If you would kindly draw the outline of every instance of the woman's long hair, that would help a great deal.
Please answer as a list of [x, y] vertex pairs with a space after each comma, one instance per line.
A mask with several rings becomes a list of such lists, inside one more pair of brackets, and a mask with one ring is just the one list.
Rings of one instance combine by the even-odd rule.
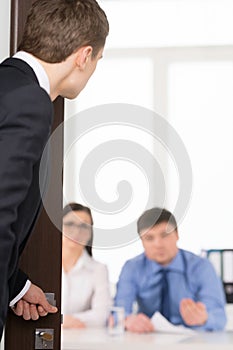
[[83, 211], [89, 214], [91, 219], [91, 228], [90, 233], [91, 231], [91, 236], [89, 240], [85, 246], [85, 248], [89, 255], [92, 256], [92, 252], [93, 236], [93, 220], [91, 212], [91, 210], [87, 207], [80, 204], [76, 203], [73, 202], [66, 205], [63, 210], [63, 217], [69, 213], [70, 212], [75, 211]]

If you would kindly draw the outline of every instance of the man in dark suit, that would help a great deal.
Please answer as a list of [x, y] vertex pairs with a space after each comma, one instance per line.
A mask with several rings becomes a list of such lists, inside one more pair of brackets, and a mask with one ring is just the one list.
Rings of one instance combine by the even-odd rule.
[[57, 309], [48, 303], [42, 290], [31, 282], [25, 274], [18, 269], [18, 259], [33, 228], [41, 206], [39, 183], [39, 166], [43, 150], [50, 134], [53, 115], [53, 108], [52, 101], [59, 95], [71, 99], [76, 97], [85, 86], [96, 67], [98, 61], [102, 54], [109, 28], [106, 16], [95, 0], [39, 0], [34, 3], [30, 11], [26, 24], [21, 44], [17, 53], [12, 57], [5, 60], [0, 66], [0, 238], [0, 340], [5, 321], [8, 305], [12, 307], [15, 313], [25, 319], [36, 319], [40, 316], [45, 316], [49, 312], [56, 313]]

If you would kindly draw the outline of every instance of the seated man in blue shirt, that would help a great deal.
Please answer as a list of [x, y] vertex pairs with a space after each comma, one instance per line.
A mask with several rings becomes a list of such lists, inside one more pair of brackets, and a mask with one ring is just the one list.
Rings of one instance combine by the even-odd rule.
[[[177, 225], [175, 217], [167, 210], [159, 208], [153, 208], [143, 213], [137, 222], [138, 230], [144, 249], [144, 253], [126, 262], [122, 269], [117, 287], [117, 291], [115, 301], [115, 305], [120, 306], [124, 306], [126, 314], [125, 326], [127, 330], [138, 333], [151, 332], [155, 330], [150, 319], [157, 310], [162, 314], [172, 323], [176, 325], [183, 325], [196, 330], [213, 331], [222, 330], [226, 324], [225, 305], [225, 297], [221, 281], [216, 274], [212, 264], [207, 260], [185, 250], [177, 248], [178, 234]], [[138, 308], [138, 314], [132, 314], [134, 302], [137, 302]]]

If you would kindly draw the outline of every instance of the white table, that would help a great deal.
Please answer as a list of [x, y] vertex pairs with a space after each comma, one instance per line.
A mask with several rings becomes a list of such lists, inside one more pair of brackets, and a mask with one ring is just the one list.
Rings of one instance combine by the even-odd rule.
[[217, 350], [233, 350], [233, 331], [209, 333], [208, 332], [202, 333], [198, 333], [194, 335], [172, 334], [155, 333], [147, 334], [135, 334], [127, 332], [121, 336], [110, 336], [105, 329], [86, 329], [82, 330], [62, 330], [62, 350], [140, 350], [172, 350]]

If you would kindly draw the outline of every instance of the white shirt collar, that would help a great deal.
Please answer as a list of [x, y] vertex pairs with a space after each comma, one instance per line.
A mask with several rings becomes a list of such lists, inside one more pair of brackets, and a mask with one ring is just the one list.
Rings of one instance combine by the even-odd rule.
[[94, 269], [93, 268], [93, 260], [89, 255], [85, 249], [84, 250], [82, 254], [76, 263], [70, 271], [69, 273], [73, 273], [80, 270], [84, 268], [90, 270]]
[[43, 88], [50, 96], [50, 85], [48, 76], [44, 68], [34, 56], [24, 51], [19, 51], [12, 57], [20, 59], [26, 62], [33, 70], [39, 82], [40, 87]]

